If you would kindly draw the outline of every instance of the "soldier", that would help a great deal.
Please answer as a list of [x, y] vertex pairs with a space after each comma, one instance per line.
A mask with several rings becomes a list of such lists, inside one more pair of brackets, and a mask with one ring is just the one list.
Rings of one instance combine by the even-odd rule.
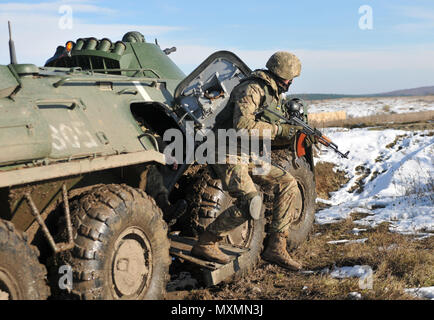
[[[235, 205], [224, 211], [206, 229], [199, 237], [198, 241], [191, 251], [192, 255], [224, 264], [230, 262], [230, 258], [219, 249], [218, 243], [224, 235], [245, 222], [249, 219], [258, 219], [261, 213], [262, 199], [256, 189], [255, 183], [261, 186], [272, 186], [275, 196], [269, 242], [263, 254], [265, 260], [291, 270], [301, 270], [301, 264], [291, 258], [287, 250], [287, 242], [288, 230], [292, 223], [298, 219], [302, 209], [301, 195], [294, 177], [289, 173], [272, 164], [267, 175], [253, 175], [252, 171], [254, 167], [253, 163], [245, 164], [241, 163], [233, 164], [212, 164], [217, 174], [232, 197], [236, 198]], [[249, 130], [256, 129], [259, 133], [259, 138], [264, 138], [265, 130], [271, 131], [271, 139], [291, 139], [301, 127], [285, 124], [276, 125], [256, 119], [256, 112], [268, 107], [275, 108], [280, 104], [280, 96], [288, 90], [292, 80], [300, 75], [301, 63], [296, 56], [288, 52], [277, 52], [271, 56], [266, 65], [267, 70], [256, 70], [233, 89], [226, 109], [233, 113], [231, 118], [218, 128], [226, 129], [233, 128], [237, 130], [245, 129]]]

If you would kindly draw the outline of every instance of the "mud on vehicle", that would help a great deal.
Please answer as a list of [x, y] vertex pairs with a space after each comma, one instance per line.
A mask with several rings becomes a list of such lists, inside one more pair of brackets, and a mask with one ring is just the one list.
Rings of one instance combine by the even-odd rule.
[[[221, 51], [211, 55], [187, 78], [168, 56], [175, 48], [162, 50], [157, 44], [147, 42], [139, 32], [130, 32], [113, 44], [109, 39], [81, 38], [59, 47], [43, 68], [30, 64], [18, 64], [11, 45], [11, 64], [0, 66], [0, 298], [15, 299], [45, 299], [49, 297], [71, 299], [164, 299], [172, 256], [197, 264], [204, 272], [205, 282], [211, 285], [252, 268], [258, 260], [264, 236], [265, 217], [255, 222], [248, 222], [227, 238], [227, 251], [236, 258], [228, 267], [200, 260], [189, 255], [195, 236], [233, 201], [209, 169], [204, 167], [197, 170], [189, 163], [181, 164], [164, 175], [164, 184], [170, 192], [172, 201], [182, 198], [189, 199], [189, 209], [170, 229], [153, 197], [145, 193], [146, 176], [150, 166], [165, 165], [166, 159], [155, 139], [169, 129], [178, 129], [185, 134], [187, 122], [192, 120], [196, 134], [213, 127], [220, 112], [224, 107], [234, 86], [250, 72], [249, 68], [231, 52]], [[304, 241], [312, 225], [314, 214], [314, 181], [311, 149], [302, 157], [295, 157], [294, 144], [276, 147], [273, 161], [291, 172], [299, 182], [303, 198], [303, 214], [288, 240], [294, 246]]]

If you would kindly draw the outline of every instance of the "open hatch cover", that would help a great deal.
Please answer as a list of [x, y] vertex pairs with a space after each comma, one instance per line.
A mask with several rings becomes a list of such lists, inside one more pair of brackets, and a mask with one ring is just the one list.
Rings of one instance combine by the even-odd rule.
[[[240, 81], [251, 73], [250, 68], [238, 57], [234, 53], [227, 51], [219, 51], [212, 54], [178, 85], [175, 91], [175, 99], [178, 105], [185, 113], [181, 118], [181, 123], [185, 126], [185, 121], [194, 121], [197, 127], [204, 129], [212, 129], [215, 124], [217, 115], [223, 110], [229, 100], [230, 94], [233, 89]], [[205, 131], [200, 130], [199, 132], [205, 133]]]

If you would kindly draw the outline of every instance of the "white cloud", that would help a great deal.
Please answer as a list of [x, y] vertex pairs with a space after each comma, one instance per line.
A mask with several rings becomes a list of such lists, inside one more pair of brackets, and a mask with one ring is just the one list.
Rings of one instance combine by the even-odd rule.
[[[427, 31], [432, 31], [434, 28], [434, 10], [415, 6], [400, 6], [396, 7], [397, 11], [404, 17], [405, 17], [408, 22], [398, 24], [393, 27], [398, 31], [407, 33], [411, 33]], [[408, 21], [409, 19], [414, 21]]]
[[88, 37], [92, 36], [98, 38], [106, 37], [114, 41], [120, 40], [127, 31], [139, 31], [144, 34], [147, 41], [153, 42], [154, 38], [174, 31], [183, 30], [183, 27], [145, 25], [125, 24], [96, 24], [83, 21], [73, 15], [73, 25], [72, 29], [61, 29], [59, 26], [59, 21], [62, 15], [56, 11], [52, 12], [44, 12], [36, 10], [32, 14], [25, 12], [0, 11], [0, 42], [2, 50], [0, 52], [0, 63], [5, 64], [9, 63], [9, 54], [7, 48], [8, 38], [7, 21], [11, 21], [12, 25], [13, 37], [16, 47], [18, 62], [31, 62], [39, 65], [43, 65], [47, 59], [53, 55], [57, 46], [65, 44], [69, 40], [75, 40], [81, 37]]
[[430, 20], [434, 22], [434, 10], [421, 7], [413, 6], [402, 6], [404, 7], [399, 7], [399, 12], [400, 10], [401, 14], [407, 17], [412, 18], [426, 20]]
[[[295, 80], [292, 89], [296, 92], [341, 93], [356, 94], [384, 92], [399, 89], [430, 85], [434, 85], [434, 58], [434, 45], [428, 46], [411, 46], [392, 47], [379, 50], [340, 51], [334, 50], [312, 50], [279, 48], [279, 50], [293, 51], [302, 61], [302, 75]], [[190, 45], [178, 46], [178, 51], [170, 56], [186, 73], [190, 72], [212, 53], [219, 50], [229, 50], [238, 55], [251, 69], [264, 68], [267, 60], [277, 50], [240, 50], [236, 48], [221, 48]]]
[[115, 10], [93, 4], [89, 4], [89, 1], [84, 0], [80, 1], [57, 1], [51, 2], [29, 3], [16, 3], [12, 2], [8, 3], [0, 4], [0, 11], [7, 13], [21, 13], [28, 12], [32, 13], [39, 12], [57, 12], [61, 6], [66, 5], [71, 6], [74, 12], [89, 13], [112, 14], [116, 12]]
[[263, 68], [268, 58], [277, 50], [285, 50], [293, 52], [302, 60], [303, 68], [317, 68], [329, 70], [352, 69], [357, 68], [361, 69], [382, 70], [400, 69], [401, 70], [414, 70], [427, 69], [434, 70], [434, 45], [426, 46], [396, 46], [388, 48], [373, 50], [317, 50], [295, 49], [281, 48], [274, 50], [242, 50], [235, 48], [222, 48], [191, 45], [187, 45], [178, 47], [178, 52], [173, 56], [173, 60], [182, 65], [197, 65], [197, 61], [202, 61], [212, 53], [219, 50], [228, 50], [233, 52], [237, 55], [250, 66], [254, 68]]
[[[212, 53], [219, 50], [228, 50], [234, 52], [252, 69], [263, 68], [268, 58], [277, 50], [285, 50], [292, 51], [298, 55], [303, 65], [302, 75], [294, 81], [293, 88], [296, 92], [347, 93], [375, 93], [420, 86], [433, 85], [434, 63], [434, 45], [418, 46], [397, 46], [375, 50], [315, 50], [279, 48], [272, 48], [265, 50], [244, 50], [234, 47], [221, 48], [209, 46], [191, 45], [192, 41], [186, 32], [183, 39], [178, 32], [176, 38], [170, 33], [185, 29], [180, 27], [124, 24], [112, 24], [106, 25], [87, 22], [74, 16], [73, 28], [64, 30], [59, 28], [59, 20], [62, 16], [58, 11], [60, 5], [71, 4], [76, 12], [111, 12], [88, 1], [57, 1], [28, 4], [12, 3], [0, 3], [0, 64], [9, 64], [7, 21], [13, 22], [13, 35], [17, 51], [18, 62], [42, 65], [52, 56], [58, 45], [63, 45], [66, 41], [89, 36], [100, 38], [106, 37], [114, 41], [120, 40], [126, 32], [136, 30], [143, 33], [147, 41], [152, 42], [157, 36], [162, 48], [176, 46], [178, 50], [170, 56], [186, 73], [190, 72]], [[431, 12], [414, 11], [409, 14], [423, 18], [431, 17]]]
[[399, 24], [395, 26], [395, 29], [400, 32], [409, 33], [423, 32], [426, 31], [434, 29], [434, 22], [419, 22], [417, 23], [409, 23]]

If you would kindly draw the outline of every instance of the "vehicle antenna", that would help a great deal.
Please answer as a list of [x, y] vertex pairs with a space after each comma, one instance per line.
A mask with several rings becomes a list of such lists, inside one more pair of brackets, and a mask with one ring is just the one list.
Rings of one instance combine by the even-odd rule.
[[10, 20], [9, 22], [8, 20], [9, 36], [9, 44], [10, 58], [11, 64], [17, 64], [16, 54], [15, 49], [14, 43], [12, 39], [11, 26]]

